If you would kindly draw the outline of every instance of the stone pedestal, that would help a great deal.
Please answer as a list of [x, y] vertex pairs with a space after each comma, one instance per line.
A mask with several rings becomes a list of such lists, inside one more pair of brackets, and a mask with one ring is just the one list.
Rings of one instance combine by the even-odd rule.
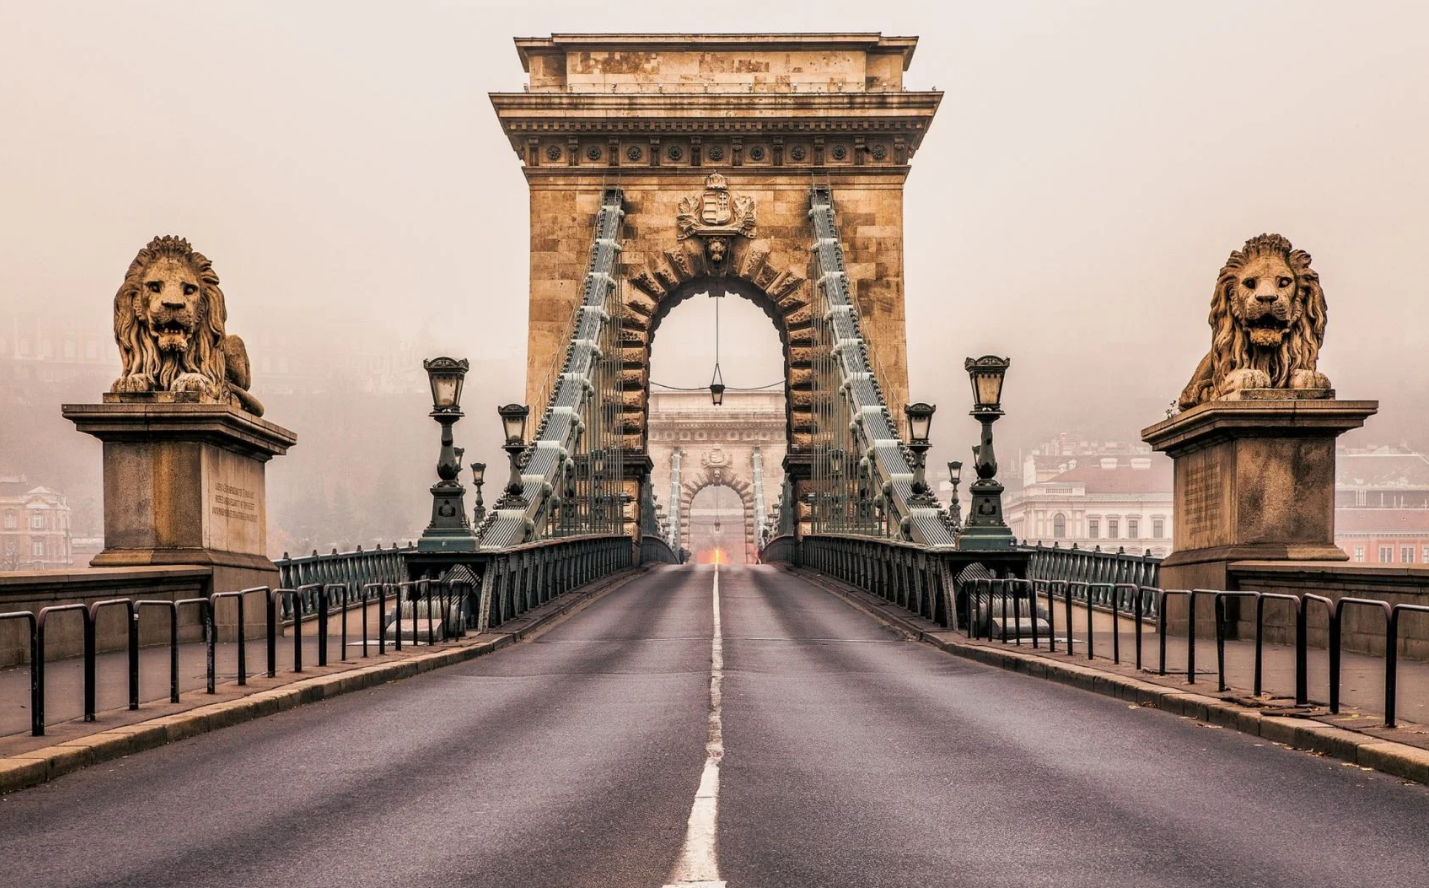
[[1165, 589], [1230, 589], [1227, 566], [1236, 561], [1346, 561], [1348, 557], [1334, 542], [1335, 478], [1335, 440], [1341, 433], [1361, 427], [1367, 418], [1377, 412], [1378, 402], [1294, 396], [1290, 390], [1243, 391], [1241, 400], [1207, 402], [1141, 431], [1143, 440], [1174, 459], [1174, 551], [1162, 564], [1160, 582]]
[[212, 592], [278, 584], [278, 571], [266, 553], [265, 463], [274, 456], [284, 454], [296, 441], [295, 433], [228, 405], [199, 403], [190, 393], [106, 394], [102, 404], [63, 405], [62, 412], [81, 431], [103, 440], [105, 549], [90, 562], [95, 568], [146, 565], [202, 565], [212, 569]]

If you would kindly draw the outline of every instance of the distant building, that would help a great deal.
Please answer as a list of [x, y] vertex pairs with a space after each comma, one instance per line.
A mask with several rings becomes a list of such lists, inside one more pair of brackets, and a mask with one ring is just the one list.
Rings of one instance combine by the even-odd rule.
[[23, 475], [13, 476], [0, 476], [0, 571], [35, 570], [68, 568], [74, 565], [71, 544], [70, 509], [63, 494], [42, 486], [31, 486]]
[[1385, 447], [1342, 449], [1337, 453], [1335, 541], [1355, 562], [1406, 564], [1429, 564], [1429, 455]]
[[1173, 481], [1171, 460], [1140, 443], [1069, 441], [1065, 436], [1041, 446], [1022, 460], [1022, 489], [1008, 496], [1004, 515], [1015, 537], [1028, 542], [1111, 551], [1164, 556], [1172, 550]]
[[71, 316], [20, 311], [6, 316], [0, 323], [0, 390], [22, 389], [41, 383], [87, 382], [106, 390], [118, 372], [117, 351], [111, 335], [105, 336], [103, 326], [81, 325]]

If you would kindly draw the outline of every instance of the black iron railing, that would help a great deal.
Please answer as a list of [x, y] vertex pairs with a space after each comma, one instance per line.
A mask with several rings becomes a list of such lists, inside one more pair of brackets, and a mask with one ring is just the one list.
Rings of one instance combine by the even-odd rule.
[[1030, 578], [1051, 581], [1077, 582], [1085, 584], [1126, 584], [1155, 587], [1158, 583], [1161, 558], [1149, 555], [1130, 555], [1119, 549], [1115, 552], [1103, 551], [1099, 548], [1081, 550], [1075, 546], [1064, 549], [1055, 544], [1049, 548], [1040, 544], [1020, 547], [1031, 554], [1028, 572]]
[[642, 536], [640, 551], [640, 564], [658, 563], [675, 564], [681, 563], [678, 555], [663, 538], [657, 535], [648, 533]]
[[[470, 631], [495, 626], [594, 580], [637, 566], [638, 551], [630, 537], [585, 536], [542, 541], [479, 556], [438, 579], [405, 580], [404, 549], [284, 559], [285, 577], [357, 577], [353, 580], [304, 583], [292, 588], [257, 587], [174, 601], [115, 598], [88, 604], [69, 604], [0, 614], [0, 622], [18, 622], [27, 634], [30, 672], [31, 732], [38, 737], [46, 733], [46, 636], [55, 620], [79, 620], [83, 638], [83, 713], [86, 721], [95, 720], [98, 654], [95, 627], [100, 611], [121, 607], [126, 623], [124, 646], [128, 664], [129, 709], [140, 707], [139, 620], [156, 609], [168, 624], [168, 702], [180, 702], [179, 614], [197, 607], [206, 655], [206, 692], [216, 693], [218, 683], [217, 650], [221, 629], [231, 629], [236, 650], [236, 684], [246, 685], [250, 676], [249, 646], [262, 647], [268, 677], [277, 677], [284, 625], [292, 619], [291, 672], [304, 670], [304, 643], [316, 643], [317, 666], [329, 664], [331, 646], [336, 642], [341, 660], [360, 647], [360, 657], [379, 656], [412, 644], [434, 645], [461, 638]], [[661, 540], [652, 550], [658, 559], [675, 560]], [[316, 619], [315, 636], [305, 637], [302, 624], [309, 617]], [[267, 631], [250, 640], [249, 628], [261, 622]], [[233, 619], [221, 628], [216, 621], [220, 611]], [[364, 577], [382, 577], [373, 582], [359, 582]]]
[[315, 551], [310, 555], [293, 557], [286, 553], [274, 563], [279, 568], [281, 588], [294, 589], [312, 584], [344, 583], [353, 588], [362, 588], [372, 583], [397, 583], [408, 579], [405, 557], [416, 549], [410, 542], [405, 546], [392, 546], [384, 550], [380, 544], [374, 550], [365, 550], [359, 545], [354, 551], [338, 552], [335, 548], [330, 554], [320, 554]]
[[626, 537], [588, 536], [546, 540], [510, 548], [492, 554], [485, 568], [482, 585], [483, 628], [496, 627], [569, 591], [613, 573], [636, 566], [636, 551], [632, 540]]

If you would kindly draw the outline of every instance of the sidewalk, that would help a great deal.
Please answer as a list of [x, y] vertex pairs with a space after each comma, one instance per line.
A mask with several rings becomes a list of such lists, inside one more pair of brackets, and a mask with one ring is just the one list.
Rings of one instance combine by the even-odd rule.
[[58, 768], [52, 755], [47, 778], [6, 772], [5, 765], [68, 747], [98, 745], [101, 739], [142, 730], [141, 723], [163, 727], [172, 740], [377, 683], [393, 680], [499, 649], [538, 633], [601, 595], [642, 574], [641, 568], [611, 575], [565, 595], [489, 631], [427, 645], [423, 632], [416, 647], [405, 633], [401, 652], [395, 651], [389, 630], [387, 654], [377, 655], [377, 604], [369, 606], [369, 657], [362, 658], [361, 610], [349, 611], [347, 658], [340, 651], [341, 615], [329, 620], [329, 666], [317, 667], [318, 636], [316, 619], [303, 622], [303, 672], [293, 673], [293, 628], [288, 626], [277, 645], [277, 677], [266, 677], [266, 637], [246, 641], [247, 685], [237, 685], [237, 642], [216, 645], [216, 694], [206, 694], [206, 644], [180, 644], [180, 704], [169, 703], [170, 665], [168, 644], [140, 649], [140, 709], [128, 711], [128, 658], [124, 651], [101, 654], [96, 658], [96, 722], [83, 722], [83, 657], [46, 661], [46, 735], [37, 738], [30, 734], [30, 673], [28, 664], [0, 669], [0, 792], [9, 792], [111, 756], [87, 749], [88, 759]]
[[[45, 666], [47, 736], [63, 722], [83, 717], [83, 657], [47, 660]], [[329, 668], [318, 670], [319, 635], [316, 619], [303, 622], [303, 674], [326, 674], [342, 661], [361, 664], [361, 609], [349, 611], [348, 651], [341, 651], [341, 614], [330, 620], [328, 639]], [[0, 738], [30, 733], [30, 669], [28, 663], [0, 669]], [[126, 709], [128, 702], [128, 672], [126, 651], [99, 653], [96, 658], [96, 710]], [[140, 648], [140, 711], [148, 710], [148, 704], [170, 700], [170, 647], [166, 644]], [[206, 697], [207, 670], [206, 643], [192, 642], [179, 644], [181, 702], [190, 702], [193, 693]], [[225, 641], [215, 647], [216, 691], [231, 682], [237, 690], [238, 643]], [[258, 679], [275, 684], [266, 678], [266, 637], [247, 639], [245, 657], [249, 685], [255, 687]], [[292, 626], [286, 628], [278, 643], [277, 664], [280, 679], [293, 668]], [[379, 608], [375, 604], [368, 607], [369, 661], [377, 657]], [[411, 644], [410, 638], [404, 638], [403, 651]], [[390, 630], [387, 649], [394, 648]], [[424, 635], [418, 639], [426, 646]]]
[[1021, 641], [969, 640], [964, 632], [947, 629], [882, 599], [815, 571], [797, 571], [904, 633], [955, 654], [1172, 711], [1291, 745], [1328, 754], [1429, 784], [1429, 663], [1399, 658], [1397, 728], [1382, 725], [1384, 659], [1348, 652], [1342, 654], [1341, 713], [1328, 713], [1328, 651], [1310, 647], [1307, 658], [1310, 707], [1294, 707], [1294, 648], [1265, 644], [1264, 695], [1252, 697], [1254, 645], [1250, 640], [1226, 642], [1227, 692], [1217, 692], [1215, 638], [1196, 638], [1196, 683], [1188, 683], [1186, 675], [1186, 638], [1167, 636], [1167, 676], [1157, 676], [1159, 653], [1154, 624], [1143, 626], [1143, 669], [1135, 669], [1135, 620], [1121, 617], [1121, 664], [1112, 663], [1113, 621], [1111, 613], [1093, 609], [1092, 628], [1094, 659], [1087, 659], [1086, 606], [1074, 604], [1073, 655], [1066, 654], [1065, 606], [1059, 599], [1056, 623], [1057, 653], [1049, 652], [1045, 637], [1034, 650], [1029, 633]]
[[[1119, 619], [1122, 666], [1134, 666], [1124, 671], [1110, 664], [1113, 651], [1113, 617], [1109, 612], [1093, 609], [1093, 648], [1096, 668], [1110, 668], [1146, 680], [1268, 708], [1294, 707], [1295, 680], [1294, 647], [1283, 645], [1264, 644], [1263, 697], [1253, 698], [1254, 642], [1246, 640], [1228, 640], [1225, 646], [1226, 694], [1217, 692], [1217, 650], [1214, 635], [1196, 637], [1196, 683], [1186, 682], [1187, 638], [1173, 635], [1166, 636], [1166, 677], [1155, 675], [1159, 665], [1159, 641], [1154, 624], [1143, 624], [1142, 673], [1135, 672], [1135, 620], [1123, 616]], [[1307, 650], [1308, 700], [1328, 724], [1382, 728], [1385, 659], [1347, 651], [1341, 657], [1341, 716], [1329, 716], [1329, 650], [1311, 647]], [[1429, 732], [1429, 663], [1400, 657], [1398, 663], [1397, 720], [1401, 726], [1384, 732], [1386, 736]], [[1087, 664], [1086, 605], [1073, 604], [1073, 662]], [[1059, 600], [1056, 617], [1057, 657], [1065, 658], [1065, 606]], [[1030, 649], [1031, 636], [1023, 636], [1020, 647]], [[1045, 651], [1047, 639], [1041, 638], [1041, 646]], [[1015, 639], [1006, 643], [1017, 648]], [[953, 633], [966, 642], [962, 633]]]

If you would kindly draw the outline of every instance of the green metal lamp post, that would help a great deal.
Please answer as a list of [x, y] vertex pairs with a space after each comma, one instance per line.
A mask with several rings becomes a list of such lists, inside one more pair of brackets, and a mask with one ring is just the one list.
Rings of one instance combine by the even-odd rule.
[[958, 497], [958, 487], [961, 477], [962, 461], [949, 461], [948, 466], [950, 483], [952, 488], [949, 506], [949, 521], [955, 531], [959, 529], [962, 522], [960, 501]]
[[1005, 487], [995, 480], [997, 465], [993, 447], [992, 424], [1004, 414], [999, 403], [1005, 375], [1011, 360], [989, 355], [977, 359], [967, 358], [965, 368], [969, 373], [976, 404], [970, 414], [981, 423], [981, 443], [973, 447], [974, 463], [977, 479], [970, 486], [971, 501], [969, 514], [958, 538], [959, 548], [973, 550], [1005, 550], [1013, 548], [1014, 538], [1003, 518], [1001, 497]]
[[475, 462], [470, 465], [473, 475], [473, 481], [475, 500], [475, 504], [473, 512], [473, 526], [478, 527], [485, 516], [486, 511], [482, 494], [482, 488], [484, 484], [484, 475], [486, 468], [486, 463]]
[[905, 406], [905, 414], [908, 420], [909, 434], [909, 448], [914, 456], [914, 478], [912, 484], [912, 493], [922, 501], [931, 499], [930, 491], [926, 483], [925, 455], [931, 445], [929, 440], [932, 417], [936, 409], [934, 405], [919, 402]]
[[529, 410], [525, 404], [509, 404], [497, 408], [502, 421], [505, 438], [503, 449], [507, 454], [510, 462], [510, 476], [503, 496], [495, 506], [499, 509], [523, 508], [528, 505], [523, 494], [524, 488], [521, 477], [520, 458], [525, 449], [525, 431]]
[[457, 479], [461, 470], [460, 452], [454, 445], [452, 426], [464, 416], [459, 407], [465, 373], [469, 370], [469, 361], [437, 356], [422, 363], [428, 375], [433, 401], [431, 416], [441, 427], [441, 448], [437, 465], [438, 482], [429, 489], [434, 498], [431, 521], [419, 540], [418, 551], [468, 552], [476, 550], [477, 541], [465, 511], [463, 499], [465, 489]]

